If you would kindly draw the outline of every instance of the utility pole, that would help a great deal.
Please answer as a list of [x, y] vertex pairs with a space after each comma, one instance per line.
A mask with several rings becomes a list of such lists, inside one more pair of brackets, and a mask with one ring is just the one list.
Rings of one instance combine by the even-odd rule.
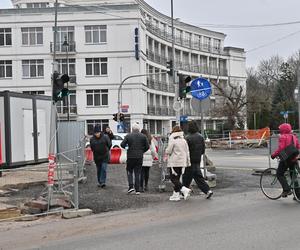
[[[175, 88], [175, 102], [177, 102], [179, 98], [179, 86], [176, 82], [175, 73], [176, 66], [175, 57], [175, 37], [174, 20], [174, 9], [173, 0], [171, 0], [171, 18], [172, 36], [172, 60], [173, 64], [172, 71], [173, 84]], [[176, 118], [176, 124], [179, 125], [180, 123], [180, 110], [175, 110]]]
[[[50, 126], [50, 134], [49, 151], [48, 160], [49, 158], [48, 174], [48, 212], [50, 208], [50, 203], [52, 199], [53, 191], [54, 173], [54, 169], [56, 162], [57, 161], [55, 152], [56, 138], [56, 105], [54, 100], [53, 99], [51, 105]], [[56, 0], [54, 5], [55, 13], [54, 33], [53, 46], [53, 64], [51, 86], [51, 91], [53, 91], [53, 83], [54, 79], [53, 77], [54, 73], [58, 72], [58, 65], [56, 61], [56, 51], [57, 29], [57, 20], [58, 4], [58, 0]], [[49, 179], [49, 175], [53, 176], [51, 177]]]

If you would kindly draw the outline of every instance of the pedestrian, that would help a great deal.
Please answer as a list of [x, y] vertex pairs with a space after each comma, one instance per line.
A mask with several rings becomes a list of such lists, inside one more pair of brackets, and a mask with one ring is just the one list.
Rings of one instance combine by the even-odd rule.
[[[149, 150], [149, 144], [147, 138], [144, 134], [140, 133], [140, 127], [138, 123], [134, 123], [132, 127], [132, 133], [127, 134], [121, 144], [121, 147], [124, 148], [128, 147], [127, 152], [127, 165], [126, 167], [129, 187], [128, 190], [128, 194], [132, 193], [135, 191], [137, 195], [140, 194], [140, 183], [141, 173], [143, 161], [143, 154]], [[135, 181], [133, 181], [133, 172], [134, 176]]]
[[153, 166], [153, 162], [154, 158], [158, 157], [155, 147], [154, 140], [150, 134], [146, 129], [142, 129], [141, 132], [143, 134], [147, 137], [149, 145], [149, 150], [144, 153], [143, 157], [143, 161], [141, 175], [141, 192], [148, 191], [148, 185], [150, 168]]
[[114, 135], [111, 129], [109, 128], [111, 127], [107, 127], [106, 126], [105, 131], [104, 133], [108, 136], [111, 141], [114, 139]]
[[171, 201], [180, 201], [180, 192], [182, 193], [185, 200], [187, 199], [190, 194], [191, 190], [183, 185], [180, 181], [180, 177], [184, 172], [186, 168], [190, 167], [190, 160], [188, 144], [184, 138], [184, 134], [180, 126], [175, 126], [172, 130], [169, 140], [168, 145], [165, 152], [168, 158], [168, 163], [167, 165], [170, 169], [170, 177], [171, 181], [174, 185], [174, 189], [173, 194], [169, 199]]
[[188, 188], [189, 188], [192, 181], [192, 179], [194, 179], [198, 187], [202, 192], [206, 194], [206, 198], [209, 199], [213, 194], [212, 189], [211, 191], [203, 176], [200, 167], [201, 160], [205, 152], [205, 144], [204, 139], [200, 133], [199, 134], [199, 129], [195, 121], [190, 121], [188, 124], [188, 133], [190, 133], [186, 136], [186, 140], [188, 144], [189, 148], [191, 164], [191, 167], [186, 169], [184, 174], [183, 177], [183, 185]]
[[[292, 128], [290, 124], [288, 123], [284, 123], [279, 126], [280, 135], [278, 141], [278, 147], [273, 153], [271, 156], [272, 160], [273, 159], [279, 156], [282, 151], [288, 146], [292, 144], [294, 144], [297, 149], [300, 149], [300, 145], [298, 139], [296, 135], [292, 133]], [[283, 189], [283, 191], [281, 195], [281, 197], [287, 197], [287, 196], [292, 194], [290, 187], [287, 182], [285, 175], [284, 175], [287, 170], [287, 169], [294, 170], [295, 166], [299, 165], [298, 164], [298, 155], [295, 155], [295, 156], [291, 158], [284, 161], [285, 160], [280, 160], [278, 166], [276, 174], [279, 181]]]
[[90, 146], [93, 153], [94, 159], [94, 161], [96, 165], [97, 171], [97, 175], [98, 187], [100, 187], [104, 188], [106, 185], [107, 166], [109, 161], [109, 152], [112, 144], [108, 136], [101, 132], [101, 127], [97, 124], [94, 128], [94, 133], [93, 137], [90, 139]]

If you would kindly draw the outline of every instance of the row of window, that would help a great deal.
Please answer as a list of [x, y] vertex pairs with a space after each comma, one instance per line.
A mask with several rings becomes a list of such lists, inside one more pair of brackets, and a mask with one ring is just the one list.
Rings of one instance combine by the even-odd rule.
[[[36, 60], [22, 60], [22, 78], [39, 78], [44, 77], [44, 59], [38, 59]], [[86, 76], [107, 76], [108, 72], [108, 58], [85, 58], [86, 68]], [[68, 62], [65, 58], [60, 60], [57, 60], [59, 68], [59, 72], [68, 74], [72, 76], [76, 75], [75, 68], [75, 59], [68, 59]], [[12, 78], [12, 60], [0, 60], [0, 78]]]
[[[107, 42], [107, 25], [90, 25], [84, 27], [85, 31], [85, 44], [101, 44]], [[43, 45], [44, 41], [43, 40], [43, 27], [26, 27], [21, 28], [22, 40], [22, 45], [27, 46]], [[57, 32], [57, 43], [61, 43], [65, 41], [71, 42], [74, 41], [74, 37], [75, 31], [73, 26], [66, 26], [64, 27], [58, 27]], [[0, 28], [0, 46], [12, 46], [12, 28]]]

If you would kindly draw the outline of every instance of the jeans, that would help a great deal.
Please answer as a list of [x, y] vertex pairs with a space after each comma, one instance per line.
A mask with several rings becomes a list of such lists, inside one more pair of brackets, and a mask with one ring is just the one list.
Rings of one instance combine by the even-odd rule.
[[172, 170], [170, 167], [170, 179], [171, 181], [174, 185], [174, 190], [175, 192], [179, 192], [181, 190], [182, 186], [181, 181], [180, 183], [180, 179], [182, 172], [182, 168], [178, 167], [177, 167], [173, 168], [173, 169], [176, 173], [178, 175], [176, 175], [172, 173]]
[[193, 163], [192, 162], [191, 167], [186, 168], [183, 177], [183, 185], [188, 188], [189, 188], [192, 181], [192, 179], [194, 179], [199, 189], [206, 194], [207, 194], [210, 189], [208, 185], [205, 181], [200, 168], [200, 163]]
[[97, 179], [99, 184], [104, 184], [106, 183], [107, 167], [108, 164], [106, 162], [102, 162], [96, 165], [97, 169]]
[[142, 190], [144, 187], [144, 183], [146, 188], [148, 185], [149, 175], [150, 167], [143, 166], [142, 168], [141, 177], [141, 186]]
[[[135, 191], [138, 192], [140, 191], [140, 183], [142, 166], [143, 162], [143, 158], [128, 158], [127, 161], [127, 165], [126, 169], [127, 171], [127, 175], [129, 187], [130, 189], [134, 187], [135, 187]], [[134, 175], [134, 182], [133, 179], [133, 173]]]

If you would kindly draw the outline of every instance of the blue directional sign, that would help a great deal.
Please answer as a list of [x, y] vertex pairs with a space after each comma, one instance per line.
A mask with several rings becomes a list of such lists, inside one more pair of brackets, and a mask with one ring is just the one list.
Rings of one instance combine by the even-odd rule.
[[196, 78], [198, 79], [194, 79], [191, 84], [191, 90], [190, 92], [193, 97], [199, 100], [201, 100], [205, 99], [211, 95], [212, 91], [211, 85], [209, 81], [207, 79], [203, 78]]
[[189, 122], [188, 121], [188, 116], [187, 115], [184, 115], [180, 116], [180, 122], [185, 123]]

